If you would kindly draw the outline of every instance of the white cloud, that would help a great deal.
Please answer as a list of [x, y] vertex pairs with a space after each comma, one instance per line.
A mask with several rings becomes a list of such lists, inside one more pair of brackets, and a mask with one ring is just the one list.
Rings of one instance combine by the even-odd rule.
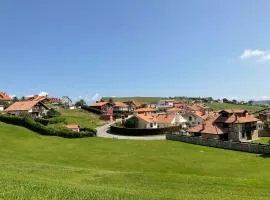
[[266, 51], [255, 49], [256, 50], [249, 49], [248, 49], [244, 50], [244, 51], [240, 57], [240, 59], [245, 60], [243, 59], [254, 58], [257, 60], [255, 61], [263, 62], [270, 61], [270, 51]]
[[43, 91], [39, 93], [39, 96], [47, 96], [48, 94], [49, 93]]
[[100, 97], [99, 93], [96, 93], [91, 99], [94, 101], [96, 101], [100, 99]]

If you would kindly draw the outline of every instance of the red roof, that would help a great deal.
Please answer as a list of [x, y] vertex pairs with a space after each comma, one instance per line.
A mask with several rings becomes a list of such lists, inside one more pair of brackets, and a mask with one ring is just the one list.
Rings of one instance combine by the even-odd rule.
[[0, 100], [5, 101], [11, 101], [12, 99], [8, 94], [4, 92], [0, 92]]
[[171, 124], [175, 117], [174, 115], [149, 115], [141, 114], [137, 114], [136, 117], [140, 118], [145, 121], [149, 123], [152, 122], [156, 122], [162, 124]]
[[221, 127], [217, 126], [215, 122], [216, 118], [211, 118], [213, 119], [210, 119], [204, 122], [204, 124], [200, 124], [196, 126], [189, 129], [188, 128], [188, 132], [194, 133], [198, 133], [213, 134], [217, 135], [224, 134], [225, 132], [225, 130]]
[[73, 129], [78, 129], [79, 127], [79, 125], [75, 124], [69, 124], [65, 126], [66, 128]]
[[122, 102], [114, 102], [114, 106], [117, 107], [128, 107], [128, 105]]
[[148, 108], [140, 108], [133, 111], [135, 112], [155, 112], [156, 110], [157, 109], [146, 107]]
[[6, 112], [17, 111], [27, 111], [31, 109], [38, 103], [40, 102], [36, 101], [19, 101], [21, 102], [16, 102], [10, 106], [5, 110]]
[[97, 107], [101, 107], [109, 103], [107, 102], [97, 102], [89, 106]]

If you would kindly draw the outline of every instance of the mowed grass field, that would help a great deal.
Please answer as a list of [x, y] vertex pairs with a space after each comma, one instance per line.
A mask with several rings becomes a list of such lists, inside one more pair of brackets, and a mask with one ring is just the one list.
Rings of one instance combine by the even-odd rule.
[[226, 103], [208, 103], [207, 106], [210, 106], [208, 107], [215, 111], [226, 109], [239, 109], [246, 110], [251, 113], [258, 111], [259, 111], [265, 108], [265, 107], [260, 106], [256, 105], [242, 105]]
[[59, 110], [61, 114], [59, 117], [55, 117], [58, 118], [64, 118], [67, 123], [72, 124], [77, 124], [84, 128], [91, 128], [95, 129], [98, 126], [105, 124], [106, 122], [102, 120], [100, 120], [100, 116], [89, 112], [81, 109], [78, 109], [72, 110], [60, 108]]
[[184, 199], [222, 199], [226, 200], [235, 199], [255, 199], [259, 200], [270, 199], [270, 158], [252, 154], [224, 150], [171, 141], [137, 141], [95, 138], [69, 139], [41, 136], [24, 128], [5, 124], [0, 122], [0, 199], [77, 199], [118, 200], [122, 199], [129, 200], [143, 200], [156, 199], [161, 200]]

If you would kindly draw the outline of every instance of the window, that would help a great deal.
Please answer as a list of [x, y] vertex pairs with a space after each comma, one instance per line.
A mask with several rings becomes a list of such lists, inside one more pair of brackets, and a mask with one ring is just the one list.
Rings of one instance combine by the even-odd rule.
[[226, 128], [230, 127], [229, 126], [227, 123], [223, 123], [223, 127]]
[[150, 123], [150, 127], [153, 128], [153, 123]]
[[192, 117], [190, 115], [189, 117], [189, 121], [192, 121]]
[[242, 132], [242, 138], [245, 138], [245, 134], [246, 133]]

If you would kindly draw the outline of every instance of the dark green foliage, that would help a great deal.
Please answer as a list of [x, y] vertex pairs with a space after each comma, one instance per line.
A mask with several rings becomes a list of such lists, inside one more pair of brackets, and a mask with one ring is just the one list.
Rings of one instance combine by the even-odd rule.
[[126, 128], [138, 128], [138, 119], [136, 117], [132, 117], [128, 119], [127, 119], [124, 125]]
[[10, 104], [6, 101], [4, 101], [0, 100], [0, 105], [3, 105], [5, 109], [6, 108], [9, 107]]
[[60, 112], [59, 112], [56, 110], [52, 108], [50, 108], [47, 113], [47, 117], [50, 118], [58, 116], [60, 116]]
[[101, 114], [101, 110], [94, 108], [93, 108], [89, 106], [82, 106], [81, 109], [91, 112], [97, 114]]
[[79, 107], [87, 105], [86, 104], [85, 100], [82, 99], [80, 100], [75, 103], [76, 108], [77, 107]]
[[40, 123], [36, 122], [33, 118], [25, 116], [26, 117], [18, 117], [10, 115], [0, 115], [0, 121], [10, 124], [21, 126], [22, 126], [38, 133], [42, 135], [55, 136], [57, 136], [67, 138], [74, 138], [91, 137], [95, 135], [97, 131], [93, 130], [87, 129], [87, 131], [75, 132], [65, 128], [66, 127], [51, 128], [53, 127], [47, 127]]
[[168, 127], [160, 128], [147, 129], [131, 128], [127, 128], [115, 125], [112, 125], [110, 129], [111, 129], [111, 132], [117, 134], [121, 135], [136, 136], [153, 135], [157, 135], [166, 134], [174, 132], [176, 132], [180, 131], [181, 127], [179, 126]]

